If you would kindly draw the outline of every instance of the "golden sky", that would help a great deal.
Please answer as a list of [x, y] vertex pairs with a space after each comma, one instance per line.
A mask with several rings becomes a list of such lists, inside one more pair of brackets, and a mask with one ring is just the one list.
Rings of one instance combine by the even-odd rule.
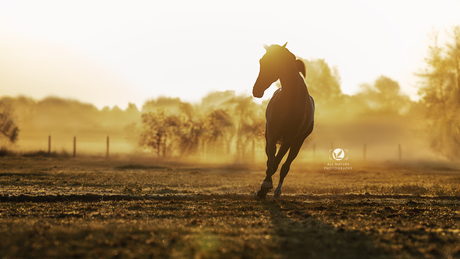
[[351, 95], [359, 90], [360, 83], [371, 83], [382, 74], [399, 82], [404, 92], [416, 99], [416, 78], [412, 74], [422, 67], [429, 42], [428, 34], [434, 29], [442, 32], [441, 41], [445, 38], [445, 31], [455, 25], [460, 25], [460, 1], [288, 1], [42, 1], [0, 1], [0, 95], [24, 95], [39, 99], [50, 95], [90, 102], [98, 107], [119, 105], [123, 109], [130, 102], [141, 106], [145, 100], [163, 95], [177, 97], [187, 101], [197, 101], [211, 91], [228, 90], [250, 94], [259, 70], [258, 61], [264, 53], [263, 44], [285, 44], [295, 54], [304, 58], [324, 58], [329, 65], [337, 67], [342, 79], [342, 91]]

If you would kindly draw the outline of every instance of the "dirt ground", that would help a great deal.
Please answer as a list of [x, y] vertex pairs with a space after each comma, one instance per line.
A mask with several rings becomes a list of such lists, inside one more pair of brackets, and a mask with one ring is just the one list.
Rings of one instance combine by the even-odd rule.
[[294, 163], [285, 181], [281, 201], [255, 201], [253, 195], [262, 182], [265, 172], [264, 165], [232, 164], [196, 164], [165, 161], [125, 159], [109, 160], [101, 158], [0, 157], [0, 258], [460, 258], [460, 171], [457, 166], [438, 163], [377, 163], [356, 164], [345, 170], [325, 170], [326, 163]]

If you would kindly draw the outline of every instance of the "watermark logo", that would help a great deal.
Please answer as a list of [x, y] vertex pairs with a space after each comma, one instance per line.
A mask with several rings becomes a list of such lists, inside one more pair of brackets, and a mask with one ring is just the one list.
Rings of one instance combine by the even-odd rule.
[[330, 156], [329, 157], [330, 160], [342, 161], [343, 160], [348, 160], [348, 149], [345, 149], [337, 148], [335, 149], [330, 149], [329, 152]]
[[353, 168], [347, 160], [348, 160], [348, 149], [336, 148], [334, 149], [330, 149], [329, 152], [329, 160], [335, 160], [328, 163], [324, 166], [324, 170], [352, 170]]

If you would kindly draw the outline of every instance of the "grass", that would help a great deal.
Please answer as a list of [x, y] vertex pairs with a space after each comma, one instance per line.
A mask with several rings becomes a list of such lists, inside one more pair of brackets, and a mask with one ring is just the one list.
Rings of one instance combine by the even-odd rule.
[[137, 161], [109, 161], [101, 159], [62, 159], [46, 157], [1, 157], [0, 163], [0, 258], [460, 258], [460, 171], [451, 166], [421, 166], [417, 164], [356, 164], [353, 170], [325, 171], [322, 164], [299, 163], [291, 169], [283, 188], [282, 201], [254, 201], [253, 194], [263, 181], [264, 169], [262, 165], [208, 165]]

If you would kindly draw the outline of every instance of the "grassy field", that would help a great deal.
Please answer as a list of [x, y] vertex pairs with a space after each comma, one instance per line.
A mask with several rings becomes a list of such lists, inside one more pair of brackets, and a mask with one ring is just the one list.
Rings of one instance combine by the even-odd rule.
[[460, 170], [452, 165], [429, 163], [412, 163], [406, 164], [382, 163], [353, 164], [353, 170], [324, 171], [325, 163], [294, 163], [284, 185], [281, 201], [255, 201], [253, 195], [260, 185], [265, 173], [263, 165], [231, 164], [224, 165], [184, 163], [126, 159], [108, 160], [94, 158], [0, 157], [0, 258], [460, 258]]

